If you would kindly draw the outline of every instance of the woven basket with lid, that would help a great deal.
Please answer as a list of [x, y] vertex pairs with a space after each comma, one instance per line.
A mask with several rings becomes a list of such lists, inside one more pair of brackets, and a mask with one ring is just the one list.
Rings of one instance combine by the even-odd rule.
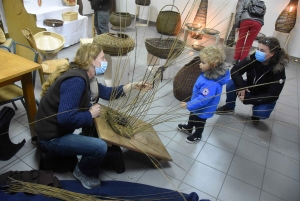
[[200, 57], [195, 57], [188, 63], [184, 65], [182, 69], [178, 72], [174, 78], [173, 85], [173, 92], [174, 96], [177, 100], [186, 102], [190, 100], [192, 95], [192, 91], [195, 83], [199, 76], [201, 72], [201, 70], [199, 67], [200, 61]]
[[104, 33], [106, 34], [101, 34], [95, 37], [93, 41], [101, 46], [102, 46], [104, 53], [109, 54], [112, 56], [125, 55], [129, 52], [133, 50], [135, 46], [135, 42], [134, 41], [129, 35], [122, 33]]

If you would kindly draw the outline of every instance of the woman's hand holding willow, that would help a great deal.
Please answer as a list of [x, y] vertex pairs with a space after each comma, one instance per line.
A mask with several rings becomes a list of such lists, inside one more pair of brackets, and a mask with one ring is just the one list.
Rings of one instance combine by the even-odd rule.
[[92, 116], [92, 118], [96, 118], [96, 117], [100, 116], [100, 105], [98, 104], [96, 104], [92, 106], [89, 110]]

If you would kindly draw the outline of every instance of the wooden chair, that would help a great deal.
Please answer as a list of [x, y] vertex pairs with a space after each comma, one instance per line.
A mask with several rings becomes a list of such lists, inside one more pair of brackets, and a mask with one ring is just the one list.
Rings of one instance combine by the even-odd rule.
[[0, 48], [8, 50], [10, 52], [12, 52], [11, 47], [13, 46], [14, 40], [10, 38], [7, 38], [5, 42], [1, 44], [0, 43]]
[[[48, 75], [55, 71], [58, 66], [66, 64], [69, 64], [69, 62], [68, 58], [58, 59], [43, 61], [41, 56], [39, 53], [37, 62], [42, 65], [42, 69], [39, 70], [40, 79], [42, 84], [43, 84], [45, 80], [44, 75]], [[22, 33], [30, 44], [30, 45], [34, 50], [38, 52], [38, 49], [35, 40], [31, 31], [27, 28], [28, 29], [22, 30]]]
[[[15, 84], [11, 84], [3, 87], [0, 87], [0, 105], [3, 105], [11, 102], [16, 110], [18, 109], [14, 102], [15, 101], [20, 100], [26, 109], [25, 105], [22, 88], [18, 86]], [[37, 62], [38, 53], [33, 49], [32, 48], [16, 42], [14, 42], [13, 45], [13, 52], [17, 55], [32, 61]], [[35, 86], [35, 83], [36, 71], [33, 71], [33, 86]], [[36, 103], [38, 106], [38, 102], [36, 99]]]

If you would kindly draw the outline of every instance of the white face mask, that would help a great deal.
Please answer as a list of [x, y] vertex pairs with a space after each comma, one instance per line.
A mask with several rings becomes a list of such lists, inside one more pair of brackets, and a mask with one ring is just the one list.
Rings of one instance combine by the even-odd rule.
[[104, 73], [107, 68], [108, 63], [105, 61], [101, 62], [103, 61], [100, 62], [100, 67], [95, 66], [96, 75], [99, 75]]

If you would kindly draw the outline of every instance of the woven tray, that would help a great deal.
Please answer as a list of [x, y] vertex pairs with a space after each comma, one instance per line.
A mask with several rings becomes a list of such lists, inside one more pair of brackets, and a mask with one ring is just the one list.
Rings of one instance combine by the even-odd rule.
[[34, 37], [38, 51], [43, 54], [52, 54], [56, 53], [62, 49], [64, 45], [65, 41], [64, 37], [61, 35], [53, 32], [43, 31], [44, 32], [40, 32], [34, 35]]
[[[145, 45], [148, 52], [153, 55], [159, 58], [163, 59], [172, 58], [170, 57], [174, 58], [178, 57], [180, 55], [184, 49], [185, 44], [183, 41], [173, 38], [164, 39], [158, 38], [149, 38], [145, 40]], [[174, 47], [173, 45], [174, 43]], [[172, 48], [172, 52], [171, 50]], [[170, 53], [171, 51], [171, 55]]]
[[46, 19], [43, 21], [44, 25], [54, 27], [58, 27], [62, 26], [64, 22], [62, 20], [52, 19]]
[[214, 29], [208, 28], [204, 28], [203, 31], [204, 32], [207, 34], [211, 35], [215, 35], [221, 33], [219, 31]]
[[133, 50], [135, 46], [135, 42], [134, 41], [129, 35], [122, 33], [104, 33], [106, 34], [101, 34], [95, 37], [93, 41], [94, 42], [102, 46], [104, 53], [109, 54], [112, 56], [125, 55], [129, 52]]

